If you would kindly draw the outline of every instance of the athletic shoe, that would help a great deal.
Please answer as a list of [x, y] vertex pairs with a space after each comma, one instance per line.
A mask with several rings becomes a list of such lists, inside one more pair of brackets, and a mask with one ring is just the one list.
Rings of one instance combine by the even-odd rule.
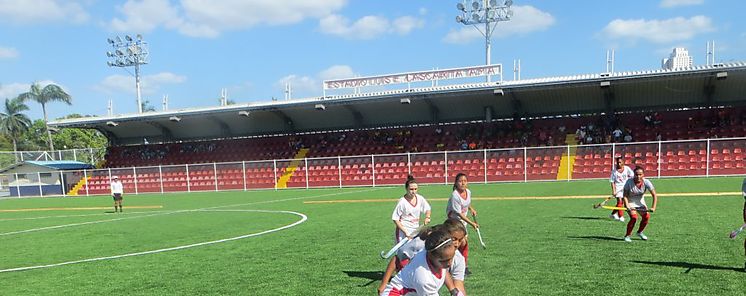
[[465, 271], [465, 276], [470, 276], [471, 274], [471, 272], [468, 267], [466, 267], [464, 273]]
[[625, 222], [625, 218], [624, 217], [620, 217], [618, 220], [618, 221], [623, 222]]
[[609, 217], [609, 218], [614, 220], [619, 221], [619, 217], [616, 215], [615, 214], [611, 214]]
[[632, 241], [631, 237], [629, 236], [625, 236], [624, 239], [625, 242], [631, 243]]
[[647, 236], [645, 236], [642, 232], [638, 232], [637, 235], [639, 238], [645, 241], [648, 240]]

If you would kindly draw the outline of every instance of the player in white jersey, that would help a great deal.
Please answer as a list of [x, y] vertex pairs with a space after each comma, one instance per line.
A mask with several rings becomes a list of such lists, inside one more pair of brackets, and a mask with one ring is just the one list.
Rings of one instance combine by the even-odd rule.
[[[633, 170], [628, 166], [624, 165], [624, 160], [620, 157], [615, 157], [615, 167], [611, 173], [610, 180], [612, 192], [611, 196], [615, 197], [617, 201], [616, 207], [623, 207], [624, 204], [623, 199], [624, 186], [629, 179], [633, 178], [634, 174]], [[624, 222], [624, 211], [620, 210], [613, 210], [609, 218], [619, 221]]]
[[[425, 249], [425, 243], [430, 234], [437, 229], [443, 230], [451, 234], [451, 237], [456, 244], [457, 248], [463, 241], [466, 234], [466, 230], [459, 220], [455, 219], [447, 219], [444, 223], [422, 231], [418, 236], [401, 247], [397, 252], [397, 259], [401, 261], [401, 266], [405, 267], [415, 255]], [[461, 293], [465, 293], [465, 288], [464, 283], [466, 263], [464, 258], [458, 251], [454, 256], [453, 261], [449, 269], [449, 277], [447, 277], [445, 283], [449, 291], [456, 289]], [[397, 271], [392, 264], [390, 264], [384, 274], [380, 285], [377, 293], [381, 294], [390, 280], [392, 275]]]
[[420, 218], [423, 213], [425, 216], [424, 224], [430, 224], [431, 208], [429, 204], [422, 195], [417, 194], [418, 189], [418, 185], [413, 177], [410, 175], [405, 183], [405, 187], [407, 192], [398, 202], [392, 214], [392, 220], [396, 226], [395, 243], [406, 237], [412, 238], [415, 234], [415, 230], [420, 226]]
[[[455, 218], [460, 220], [465, 226], [470, 225], [476, 229], [479, 225], [468, 218], [468, 212], [471, 212], [472, 216], [476, 216], [478, 214], [472, 205], [471, 192], [468, 188], [468, 183], [467, 176], [463, 173], [458, 173], [456, 176], [451, 197], [448, 201], [446, 211], [448, 218]], [[459, 248], [459, 251], [468, 262], [469, 243], [468, 245], [468, 234], [463, 243]], [[470, 274], [467, 268], [467, 274]]]
[[385, 288], [380, 294], [382, 296], [412, 296], [416, 295], [421, 296], [436, 296], [444, 283], [456, 252], [456, 244], [449, 233], [439, 229], [432, 232], [428, 237], [425, 243], [425, 250], [416, 254], [409, 264], [405, 267], [387, 284]]
[[[746, 177], [743, 181], [742, 186], [742, 191], [744, 199], [743, 212], [743, 220], [746, 225]], [[744, 241], [744, 252], [746, 256], [746, 238]], [[744, 264], [744, 272], [746, 272], [746, 261]]]
[[[655, 212], [657, 204], [657, 195], [654, 187], [652, 183], [644, 177], [644, 169], [639, 166], [634, 169], [634, 176], [632, 179], [628, 180], [624, 187], [624, 206], [629, 213], [630, 219], [624, 239], [627, 243], [632, 241], [630, 236], [637, 220], [638, 211], [642, 217], [640, 225], [637, 232], [637, 236], [644, 240], [649, 239], [643, 233], [643, 231], [647, 225], [650, 218], [650, 212]], [[652, 207], [648, 207], [644, 198], [644, 193], [648, 190], [653, 198], [653, 203]]]

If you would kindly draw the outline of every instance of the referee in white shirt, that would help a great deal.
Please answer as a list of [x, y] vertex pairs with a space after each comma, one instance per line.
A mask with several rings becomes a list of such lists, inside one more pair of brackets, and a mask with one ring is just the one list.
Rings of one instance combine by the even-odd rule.
[[123, 193], [123, 185], [119, 179], [118, 176], [114, 176], [113, 175], [112, 180], [110, 187], [111, 187], [111, 191], [114, 201], [114, 207], [116, 213], [117, 211], [117, 206], [119, 212], [123, 212], [122, 207]]

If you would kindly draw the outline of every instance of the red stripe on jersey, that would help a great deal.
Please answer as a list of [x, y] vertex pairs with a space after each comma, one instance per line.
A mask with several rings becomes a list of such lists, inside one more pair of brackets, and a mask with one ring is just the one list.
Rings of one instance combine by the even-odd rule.
[[435, 270], [428, 259], [426, 257], [426, 261], [429, 268], [431, 272], [436, 278], [440, 279], [442, 276], [442, 269], [438, 269], [438, 273], [435, 273], [434, 270]]
[[395, 288], [391, 288], [393, 289], [389, 292], [388, 296], [401, 296], [411, 292], [416, 292], [416, 290], [415, 289], [405, 288], [399, 289]]

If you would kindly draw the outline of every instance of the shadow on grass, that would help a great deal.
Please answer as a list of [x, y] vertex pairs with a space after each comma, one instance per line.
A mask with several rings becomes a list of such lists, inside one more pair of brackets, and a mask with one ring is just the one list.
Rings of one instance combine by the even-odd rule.
[[368, 286], [374, 282], [379, 281], [381, 280], [383, 276], [383, 272], [379, 271], [342, 271], [345, 273], [350, 277], [354, 277], [358, 278], [369, 279], [370, 281], [364, 284], [359, 286], [359, 287], [363, 287]]
[[114, 211], [106, 211], [103, 213], [110, 214], [117, 213]]
[[643, 261], [633, 260], [629, 262], [642, 264], [655, 265], [661, 266], [672, 267], [685, 268], [684, 273], [688, 273], [694, 269], [719, 270], [734, 271], [739, 272], [743, 272], [743, 268], [739, 267], [729, 267], [712, 265], [693, 263], [683, 262], [679, 261], [675, 262], [663, 262]]
[[623, 241], [623, 238], [606, 236], [570, 236], [567, 238], [572, 239], [577, 239], [596, 240], [617, 241]]
[[597, 217], [589, 217], [579, 216], [575, 216], [569, 217], [571, 216], [565, 216], [567, 217], [562, 217], [560, 218], [567, 219], [586, 220], [608, 220], [607, 218]]

